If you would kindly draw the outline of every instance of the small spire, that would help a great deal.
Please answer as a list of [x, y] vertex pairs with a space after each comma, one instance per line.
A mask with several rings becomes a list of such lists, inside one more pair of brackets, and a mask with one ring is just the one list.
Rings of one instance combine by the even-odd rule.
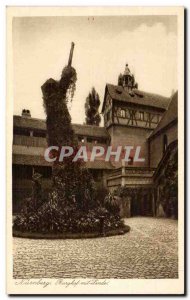
[[132, 91], [133, 88], [136, 88], [135, 78], [133, 74], [131, 72], [128, 66], [128, 63], [126, 63], [124, 72], [121, 80], [121, 77], [120, 79], [120, 83], [122, 80], [122, 84], [125, 90]]
[[132, 76], [131, 72], [128, 66], [128, 64], [126, 64], [125, 68], [124, 75], [128, 75]]

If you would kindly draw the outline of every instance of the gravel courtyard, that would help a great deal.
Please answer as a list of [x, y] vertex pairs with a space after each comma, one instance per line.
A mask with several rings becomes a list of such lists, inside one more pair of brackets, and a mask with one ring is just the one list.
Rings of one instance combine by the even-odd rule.
[[20, 279], [29, 278], [100, 278], [160, 278], [178, 278], [178, 258], [177, 235], [177, 221], [168, 219], [159, 219], [146, 217], [127, 218], [126, 223], [131, 226], [131, 231], [125, 235], [119, 236], [101, 238], [78, 240], [41, 240], [14, 238], [13, 246], [14, 258], [14, 278]]

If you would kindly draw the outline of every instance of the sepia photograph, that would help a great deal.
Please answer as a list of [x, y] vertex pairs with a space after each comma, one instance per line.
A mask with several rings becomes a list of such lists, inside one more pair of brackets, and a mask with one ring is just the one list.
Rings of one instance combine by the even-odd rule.
[[184, 270], [183, 260], [184, 212], [183, 145], [184, 141], [183, 48], [183, 8], [97, 8], [7, 8], [8, 65], [7, 82], [11, 82], [7, 89], [8, 114], [7, 121], [7, 170], [7, 198], [8, 242], [7, 267], [8, 271], [7, 288], [9, 294], [162, 294], [182, 294]]

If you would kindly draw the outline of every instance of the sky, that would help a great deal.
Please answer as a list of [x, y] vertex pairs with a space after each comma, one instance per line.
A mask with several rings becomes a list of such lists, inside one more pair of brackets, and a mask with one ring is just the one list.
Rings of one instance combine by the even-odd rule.
[[94, 86], [99, 94], [102, 106], [106, 83], [117, 84], [118, 75], [124, 71], [125, 65], [127, 62], [131, 71], [134, 75], [140, 90], [154, 93], [169, 97], [173, 91], [177, 90], [177, 17], [173, 16], [138, 16], [88, 17], [17, 17], [13, 19], [13, 64], [14, 102], [14, 114], [20, 115], [23, 108], [30, 110], [33, 118], [45, 118], [42, 96], [41, 87], [47, 79], [52, 78], [59, 81], [63, 67], [67, 64], [72, 40], [75, 44], [72, 66], [76, 69], [77, 75], [76, 90], [70, 110], [73, 123], [84, 123], [85, 119], [84, 104], [90, 90]]

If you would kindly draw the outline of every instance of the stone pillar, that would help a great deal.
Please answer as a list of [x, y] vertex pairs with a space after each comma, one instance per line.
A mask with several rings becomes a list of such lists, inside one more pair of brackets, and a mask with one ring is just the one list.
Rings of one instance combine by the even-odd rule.
[[166, 217], [166, 215], [164, 211], [163, 207], [159, 200], [161, 199], [159, 199], [160, 197], [160, 186], [158, 186], [157, 195], [157, 200], [158, 198], [157, 204], [157, 208], [156, 215], [159, 217]]
[[121, 186], [125, 186], [125, 161], [122, 160], [122, 168], [121, 172], [122, 176], [121, 181]]
[[122, 198], [122, 207], [121, 212], [122, 212], [121, 216], [123, 217], [127, 217], [127, 218], [131, 217], [131, 197], [127, 196], [123, 197]]

